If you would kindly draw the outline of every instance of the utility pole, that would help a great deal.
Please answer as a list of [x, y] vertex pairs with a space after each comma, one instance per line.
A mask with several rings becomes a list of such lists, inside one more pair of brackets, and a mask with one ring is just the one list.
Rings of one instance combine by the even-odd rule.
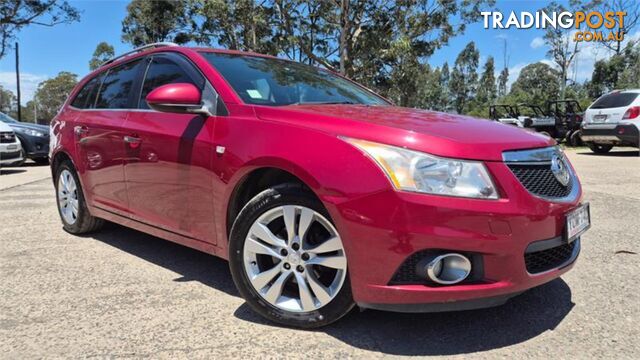
[[17, 41], [15, 44], [15, 53], [16, 75], [17, 97], [17, 111], [18, 121], [22, 121], [21, 114], [21, 98], [20, 83], [19, 62], [19, 45]]

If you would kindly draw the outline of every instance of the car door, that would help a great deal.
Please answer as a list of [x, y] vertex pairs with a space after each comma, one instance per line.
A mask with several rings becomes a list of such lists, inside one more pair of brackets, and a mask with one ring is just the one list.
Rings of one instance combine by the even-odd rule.
[[215, 118], [191, 114], [164, 113], [149, 109], [145, 99], [149, 92], [160, 86], [172, 83], [191, 83], [202, 90], [207, 86], [212, 89], [203, 76], [187, 59], [177, 54], [156, 54], [146, 59], [146, 69], [138, 101], [138, 111], [132, 112], [126, 121], [128, 139], [125, 175], [130, 206], [134, 218], [149, 224], [181, 235], [215, 244], [213, 209], [214, 194], [212, 187], [214, 176], [210, 169], [212, 157], [212, 142]]
[[84, 95], [82, 90], [76, 100], [85, 101], [76, 119], [74, 126], [76, 145], [81, 164], [76, 164], [79, 168], [87, 196], [92, 205], [119, 214], [128, 214], [128, 201], [124, 176], [125, 145], [123, 127], [133, 100], [132, 92], [143, 67], [143, 61], [139, 59], [110, 69], [87, 83], [93, 86], [92, 90], [87, 89], [88, 99], [83, 100]]

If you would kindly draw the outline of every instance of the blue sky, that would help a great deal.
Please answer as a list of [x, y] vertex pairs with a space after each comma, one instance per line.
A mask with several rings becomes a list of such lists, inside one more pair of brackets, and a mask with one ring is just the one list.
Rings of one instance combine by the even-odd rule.
[[[114, 0], [86, 0], [69, 2], [82, 11], [80, 22], [60, 25], [52, 28], [37, 26], [27, 27], [16, 36], [20, 43], [21, 77], [24, 104], [31, 98], [39, 82], [56, 75], [59, 71], [70, 71], [82, 77], [89, 72], [88, 62], [98, 42], [106, 41], [114, 46], [117, 54], [131, 49], [130, 45], [121, 42], [121, 22], [125, 15], [128, 1]], [[508, 41], [509, 65], [512, 81], [516, 78], [521, 68], [528, 64], [546, 59], [546, 46], [540, 46], [540, 38], [543, 34], [543, 30], [531, 29], [513, 29], [503, 30], [483, 29], [483, 23], [479, 22], [468, 26], [464, 34], [451, 40], [448, 46], [439, 50], [430, 58], [429, 63], [436, 67], [447, 61], [452, 64], [458, 54], [469, 41], [474, 41], [479, 49], [482, 63], [490, 56], [495, 56], [497, 68], [503, 68], [503, 38]], [[604, 55], [592, 46], [587, 46], [579, 56], [576, 74], [579, 81], [590, 78], [594, 60]], [[547, 1], [504, 1], [497, 0], [496, 9], [504, 13], [526, 11], [533, 12], [546, 5]], [[0, 85], [15, 91], [15, 73], [14, 52], [10, 51], [0, 62]]]

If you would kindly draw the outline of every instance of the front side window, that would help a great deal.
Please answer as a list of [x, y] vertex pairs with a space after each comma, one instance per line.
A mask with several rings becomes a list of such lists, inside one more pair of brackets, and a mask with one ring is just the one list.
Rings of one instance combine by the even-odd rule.
[[293, 62], [278, 59], [243, 55], [203, 52], [202, 56], [224, 77], [241, 99], [246, 103], [260, 105], [276, 106], [304, 104], [347, 104], [390, 105], [384, 99], [343, 78], [318, 68]]
[[188, 83], [192, 84], [201, 90], [204, 84], [204, 78], [196, 76], [195, 74], [190, 74], [173, 61], [163, 56], [154, 56], [147, 70], [145, 79], [143, 84], [140, 98], [138, 104], [138, 108], [145, 109], [150, 109], [145, 99], [150, 92], [159, 86], [176, 83]]
[[125, 109], [129, 107], [129, 96], [132, 92], [141, 61], [137, 60], [109, 70], [100, 88], [96, 102], [96, 108], [101, 109]]

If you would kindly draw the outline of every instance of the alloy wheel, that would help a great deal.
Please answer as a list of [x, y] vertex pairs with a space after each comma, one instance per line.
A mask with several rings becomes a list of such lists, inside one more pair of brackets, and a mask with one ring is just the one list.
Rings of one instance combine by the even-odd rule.
[[77, 186], [74, 178], [70, 171], [65, 169], [60, 173], [58, 181], [58, 206], [63, 218], [67, 224], [72, 225], [76, 222], [78, 215], [79, 203]]
[[295, 205], [286, 205], [271, 209], [260, 216], [252, 225], [245, 239], [243, 255], [244, 267], [251, 285], [258, 294], [271, 305], [283, 310], [294, 312], [308, 312], [317, 310], [330, 303], [343, 286], [347, 271], [347, 260], [341, 239], [333, 225], [321, 214], [307, 207]]

